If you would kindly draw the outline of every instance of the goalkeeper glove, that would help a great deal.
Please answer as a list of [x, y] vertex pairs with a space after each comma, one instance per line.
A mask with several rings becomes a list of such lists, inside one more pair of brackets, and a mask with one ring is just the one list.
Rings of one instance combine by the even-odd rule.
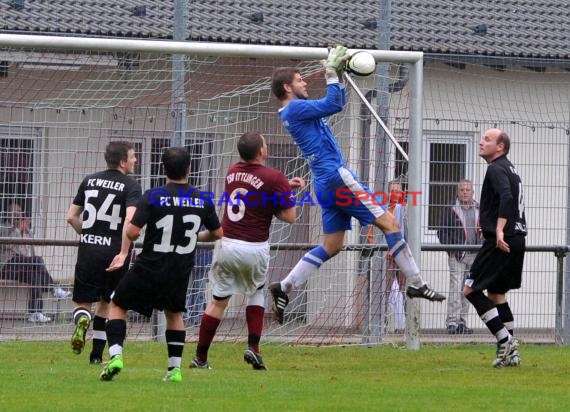
[[342, 74], [346, 66], [346, 62], [350, 57], [347, 53], [347, 48], [343, 46], [338, 45], [328, 51], [329, 53], [327, 59], [322, 61], [322, 63], [325, 68], [325, 77], [327, 81], [332, 80], [337, 80], [342, 81]]

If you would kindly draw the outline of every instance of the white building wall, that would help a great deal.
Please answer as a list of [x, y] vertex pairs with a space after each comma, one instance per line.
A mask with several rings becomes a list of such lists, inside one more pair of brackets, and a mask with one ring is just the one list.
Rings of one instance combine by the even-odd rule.
[[[567, 144], [570, 73], [564, 72], [538, 73], [519, 67], [503, 72], [482, 66], [468, 66], [465, 71], [442, 64], [427, 63], [424, 73], [424, 135], [450, 131], [472, 135], [474, 149], [473, 176], [465, 176], [474, 180], [476, 195], [478, 199], [486, 167], [485, 162], [477, 156], [477, 146], [483, 131], [496, 125], [509, 133], [512, 143], [509, 157], [516, 167], [523, 181], [528, 229], [527, 245], [565, 245], [567, 225], [566, 214], [568, 149]], [[552, 253], [533, 253], [527, 252], [522, 287], [519, 291], [510, 293], [517, 326], [542, 328], [554, 326], [554, 295], [556, 284], [556, 259]], [[447, 257], [445, 252], [422, 252], [423, 275], [437, 290], [448, 291]], [[444, 327], [446, 306], [422, 303], [422, 323], [424, 327]], [[424, 220], [423, 243], [438, 243], [435, 232], [426, 229]], [[472, 309], [470, 327], [484, 327]], [[422, 201], [428, 202], [425, 192]]]
[[[564, 244], [566, 236], [566, 212], [568, 152], [566, 148], [570, 83], [570, 72], [536, 73], [523, 68], [502, 72], [482, 66], [468, 66], [465, 71], [443, 64], [429, 62], [424, 70], [424, 130], [426, 136], [441, 133], [458, 132], [471, 138], [475, 150], [482, 131], [498, 122], [512, 135], [513, 145], [510, 157], [519, 170], [524, 182], [529, 231], [528, 245]], [[112, 110], [102, 108], [85, 111], [46, 109], [0, 110], [0, 122], [41, 127], [44, 169], [39, 179], [42, 183], [41, 197], [38, 202], [36, 219], [45, 229], [44, 238], [72, 240], [77, 237], [65, 221], [65, 213], [84, 175], [106, 167], [101, 153], [110, 135], [126, 132], [132, 136], [139, 133], [143, 142], [156, 135], [167, 136], [172, 126], [166, 110], [150, 122], [151, 115], [134, 111], [115, 120]], [[240, 101], [230, 100], [213, 103], [207, 108], [189, 107], [187, 126], [189, 130], [209, 132], [222, 137], [218, 148], [223, 156], [216, 174], [222, 175], [230, 162], [235, 160], [235, 138], [246, 130], [259, 129], [267, 133], [268, 138], [283, 141], [283, 132], [277, 120], [276, 107], [263, 93], [255, 96], [262, 104], [245, 108], [243, 113], [231, 113]], [[536, 254], [528, 253], [523, 289], [512, 296], [516, 312], [535, 308], [536, 316], [531, 312], [516, 320], [529, 327], [552, 326], [554, 319], [548, 314], [553, 313], [552, 296], [554, 292], [556, 263], [552, 254]], [[353, 289], [356, 280], [346, 273], [358, 270], [358, 252], [340, 254], [322, 268], [328, 274], [311, 281], [310, 288], [320, 291], [336, 287]], [[446, 291], [448, 282], [446, 256], [443, 252], [423, 252], [422, 257], [424, 276], [436, 289]], [[57, 279], [71, 279], [75, 256], [56, 247], [45, 247], [41, 252], [46, 256], [48, 265]], [[424, 327], [441, 328], [445, 319], [445, 305], [422, 304]], [[342, 125], [343, 145], [352, 147], [346, 153], [350, 165], [356, 168], [358, 164], [358, 145], [352, 143], [358, 135], [355, 124]], [[319, 230], [310, 231], [307, 243], [321, 243], [320, 214], [318, 208], [310, 208], [310, 222]], [[472, 161], [473, 180], [478, 194], [485, 170], [485, 164], [475, 155]], [[425, 229], [425, 222], [422, 231], [424, 243], [437, 243], [435, 232]], [[220, 113], [230, 114], [227, 119], [211, 119], [207, 110], [214, 109], [217, 103]], [[356, 243], [359, 235], [355, 232], [347, 236], [347, 243]], [[538, 133], [533, 125], [553, 124], [551, 129], [541, 127]], [[353, 304], [348, 301], [335, 306], [340, 310]], [[472, 313], [471, 326], [482, 326]], [[218, 181], [217, 190], [221, 190], [222, 182]], [[421, 201], [428, 201], [425, 192]], [[363, 89], [371, 86], [363, 82]]]

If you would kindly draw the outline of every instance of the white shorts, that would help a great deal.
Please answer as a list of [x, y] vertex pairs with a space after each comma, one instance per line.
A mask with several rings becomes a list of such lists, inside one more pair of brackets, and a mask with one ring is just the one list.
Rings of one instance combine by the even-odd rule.
[[265, 284], [270, 258], [270, 248], [268, 242], [249, 242], [233, 239], [223, 237], [221, 240], [217, 241], [214, 249], [213, 260], [210, 275], [210, 279], [212, 283], [212, 292], [214, 296], [221, 297], [227, 297], [236, 294], [241, 294], [249, 296]]

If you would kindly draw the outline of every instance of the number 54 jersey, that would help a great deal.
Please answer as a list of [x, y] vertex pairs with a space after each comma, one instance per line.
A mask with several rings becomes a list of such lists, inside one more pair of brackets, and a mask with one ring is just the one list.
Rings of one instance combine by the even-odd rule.
[[85, 176], [72, 203], [83, 208], [83, 220], [78, 253], [78, 261], [100, 262], [100, 265], [108, 265], [121, 248], [122, 234], [127, 208], [136, 205], [141, 196], [141, 186], [133, 179], [117, 170], [110, 169]]

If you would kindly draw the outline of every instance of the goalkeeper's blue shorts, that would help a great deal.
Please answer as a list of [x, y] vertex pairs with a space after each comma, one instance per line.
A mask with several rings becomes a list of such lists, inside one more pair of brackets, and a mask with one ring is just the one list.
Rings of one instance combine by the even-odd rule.
[[315, 187], [317, 194], [317, 200], [321, 208], [323, 227], [323, 233], [328, 234], [351, 229], [351, 218], [354, 217], [364, 226], [368, 225], [381, 216], [386, 212], [386, 207], [382, 205], [383, 201], [374, 199], [374, 193], [365, 185], [361, 182], [354, 172], [346, 168], [342, 167], [338, 169], [336, 174], [328, 178], [326, 182], [315, 180]]

